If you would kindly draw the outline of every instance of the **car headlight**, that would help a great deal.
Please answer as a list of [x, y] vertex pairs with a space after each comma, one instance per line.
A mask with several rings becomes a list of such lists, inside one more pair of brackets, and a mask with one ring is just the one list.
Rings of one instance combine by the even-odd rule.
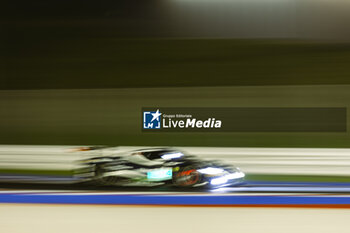
[[224, 169], [220, 168], [211, 167], [207, 167], [207, 168], [200, 169], [197, 171], [203, 174], [212, 175], [220, 174], [224, 172]]
[[245, 177], [245, 174], [242, 172], [237, 172], [224, 176], [228, 179], [237, 179]]
[[218, 185], [227, 183], [228, 179], [226, 176], [224, 176], [222, 177], [213, 179], [209, 182], [213, 185]]
[[226, 175], [216, 178], [213, 179], [209, 182], [213, 185], [219, 185], [227, 183], [230, 180], [243, 178], [246, 175], [242, 172], [237, 172], [230, 174]]

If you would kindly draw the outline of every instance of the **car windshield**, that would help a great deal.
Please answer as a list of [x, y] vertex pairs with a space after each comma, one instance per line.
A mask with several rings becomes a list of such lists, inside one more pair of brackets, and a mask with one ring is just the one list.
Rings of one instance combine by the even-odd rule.
[[169, 150], [159, 150], [161, 151], [156, 151], [142, 152], [143, 155], [147, 158], [151, 160], [158, 159], [174, 159], [179, 158], [184, 156], [184, 154], [183, 153], [179, 151]]

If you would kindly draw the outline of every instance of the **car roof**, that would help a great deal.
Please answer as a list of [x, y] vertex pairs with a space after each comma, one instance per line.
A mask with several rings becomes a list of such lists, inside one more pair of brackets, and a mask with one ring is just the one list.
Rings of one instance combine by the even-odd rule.
[[179, 150], [172, 148], [162, 147], [164, 148], [148, 148], [135, 150], [132, 152], [154, 152], [169, 151], [179, 151]]

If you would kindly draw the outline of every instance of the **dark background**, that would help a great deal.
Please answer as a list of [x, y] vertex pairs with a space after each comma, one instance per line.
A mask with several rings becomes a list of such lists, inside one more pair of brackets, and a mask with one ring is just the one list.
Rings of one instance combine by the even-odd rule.
[[328, 1], [324, 0], [147, 0], [84, 1], [68, 0], [32, 1], [0, 1], [0, 144], [75, 144], [211, 146], [320, 147], [350, 147], [350, 136], [346, 133], [181, 133], [162, 134], [141, 133], [140, 109], [145, 106], [192, 107], [349, 107], [350, 61], [350, 7], [350, 2], [343, 0]]
[[208, 0], [111, 0], [95, 1], [68, 0], [32, 1], [17, 0], [1, 2], [0, 13], [0, 89], [92, 88], [142, 87], [188, 86], [272, 85], [315, 84], [350, 84], [350, 46], [347, 42], [349, 38], [350, 4], [345, 1], [289, 0], [212, 1]]

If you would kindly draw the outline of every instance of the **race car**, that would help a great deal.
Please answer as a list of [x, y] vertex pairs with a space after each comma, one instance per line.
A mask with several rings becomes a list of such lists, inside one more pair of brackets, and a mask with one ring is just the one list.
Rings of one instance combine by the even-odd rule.
[[78, 183], [106, 186], [173, 186], [186, 188], [197, 187], [217, 187], [231, 185], [237, 185], [242, 184], [245, 174], [236, 167], [221, 162], [204, 160], [173, 148], [151, 148], [135, 150], [131, 150], [119, 147], [81, 146], [77, 147], [67, 146], [6, 146], [0, 153], [0, 182], [23, 183], [71, 184], [80, 184]]
[[136, 150], [116, 156], [113, 155], [93, 158], [82, 162], [87, 164], [93, 168], [94, 172], [93, 181], [97, 184], [111, 186], [154, 186], [169, 185], [179, 187], [217, 187], [231, 185], [238, 185], [243, 182], [245, 174], [239, 168], [216, 161], [206, 161], [194, 156], [188, 155], [182, 151], [169, 148], [148, 148], [150, 149]]

